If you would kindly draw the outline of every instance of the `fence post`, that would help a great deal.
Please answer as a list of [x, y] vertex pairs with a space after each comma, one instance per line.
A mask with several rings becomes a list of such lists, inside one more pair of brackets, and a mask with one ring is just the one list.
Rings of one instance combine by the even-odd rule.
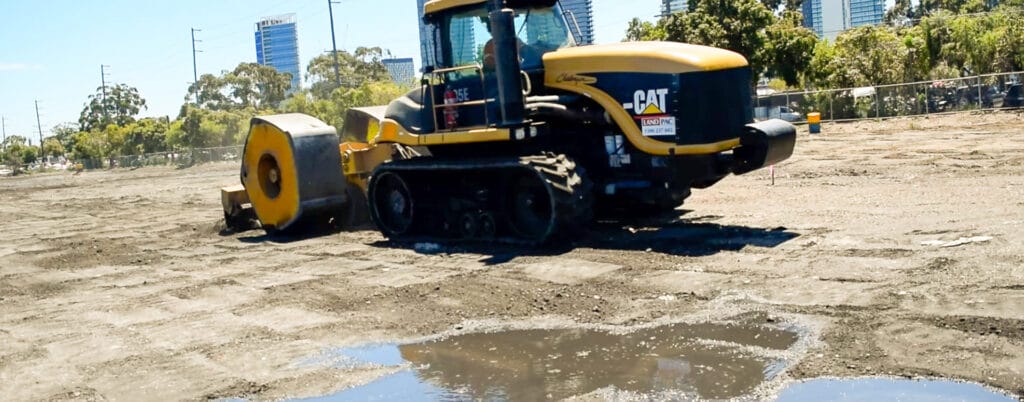
[[834, 95], [829, 92], [828, 95], [828, 120], [831, 121], [835, 122], [836, 120], [836, 111], [833, 107], [833, 97]]
[[881, 97], [880, 88], [876, 86], [875, 88], [876, 90], [875, 96], [876, 110], [876, 119], [880, 120], [881, 118], [880, 109], [881, 101]]
[[924, 93], [925, 107], [925, 115], [931, 114], [930, 113], [931, 109], [930, 100], [930, 84], [926, 84], [925, 87]]
[[978, 106], [979, 110], [985, 109], [983, 100], [982, 87], [981, 76], [979, 75], [975, 78], [977, 78], [978, 98]]

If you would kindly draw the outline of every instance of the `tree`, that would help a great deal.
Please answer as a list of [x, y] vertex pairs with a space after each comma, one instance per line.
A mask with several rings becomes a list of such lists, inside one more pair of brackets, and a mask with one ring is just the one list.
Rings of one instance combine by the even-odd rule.
[[910, 0], [896, 0], [893, 6], [887, 10], [882, 21], [887, 25], [892, 25], [903, 24], [909, 20], [916, 18], [917, 14], [914, 9]]
[[85, 132], [79, 132], [74, 135], [74, 144], [71, 150], [72, 158], [81, 161], [100, 160], [107, 156], [106, 143], [102, 132], [96, 131], [89, 131]]
[[201, 108], [212, 110], [229, 110], [236, 106], [225, 92], [227, 84], [225, 77], [220, 77], [209, 74], [204, 74], [199, 77], [198, 81], [190, 85], [185, 100], [198, 100], [197, 106]]
[[89, 96], [89, 100], [80, 115], [79, 123], [81, 131], [88, 131], [98, 128], [102, 128], [110, 124], [125, 125], [135, 120], [135, 116], [142, 110], [146, 109], [146, 101], [139, 94], [137, 89], [123, 84], [119, 84], [108, 88], [104, 96], [102, 87], [97, 88], [97, 93]]
[[125, 148], [126, 154], [144, 154], [158, 152], [166, 150], [165, 134], [168, 129], [169, 123], [166, 118], [145, 118], [129, 125], [126, 128]]
[[665, 29], [664, 22], [667, 19], [662, 19], [655, 23], [640, 20], [639, 18], [633, 18], [629, 23], [626, 34], [625, 41], [658, 41], [665, 40], [667, 36]]
[[15, 174], [21, 173], [23, 164], [29, 164], [35, 162], [38, 158], [38, 148], [33, 146], [27, 145], [27, 141], [25, 137], [14, 135], [7, 138], [4, 144], [3, 151], [0, 155], [0, 159], [6, 165], [12, 169]]
[[758, 0], [696, 0], [689, 3], [690, 12], [676, 14], [669, 16], [665, 27], [667, 40], [705, 45], [732, 50], [748, 58], [755, 81], [765, 70], [773, 57], [765, 46], [768, 40], [765, 30], [776, 21], [774, 13]]
[[53, 156], [57, 157], [62, 156], [66, 152], [65, 148], [59, 138], [53, 137], [49, 137], [44, 140], [41, 148], [42, 155]]
[[829, 88], [844, 88], [902, 83], [906, 76], [906, 63], [911, 52], [893, 30], [882, 27], [870, 26], [862, 26], [845, 32], [838, 37], [834, 46], [825, 43], [817, 47], [811, 63], [813, 82], [820, 87]]
[[285, 94], [290, 87], [292, 78], [290, 73], [278, 72], [275, 68], [255, 63], [241, 63], [229, 74], [225, 75], [225, 80], [230, 89], [231, 94], [239, 106], [243, 108], [274, 108], [285, 99]]
[[765, 30], [766, 41], [765, 58], [769, 63], [767, 68], [768, 72], [776, 74], [784, 80], [787, 85], [794, 86], [799, 85], [801, 76], [809, 69], [815, 46], [818, 40], [814, 33], [802, 25], [802, 16], [799, 12], [787, 10], [777, 21]]
[[921, 0], [920, 5], [920, 12], [923, 16], [937, 11], [944, 10], [956, 13], [976, 13], [985, 11], [986, 5], [984, 0]]
[[79, 130], [79, 123], [67, 122], [66, 123], [62, 123], [55, 126], [50, 130], [53, 135], [61, 144], [64, 149], [68, 150], [72, 148], [74, 144], [74, 136]]
[[248, 130], [247, 122], [253, 113], [246, 111], [211, 111], [188, 106], [184, 118], [170, 124], [166, 138], [166, 145], [182, 148], [200, 148], [233, 145], [240, 144]]
[[[351, 88], [360, 87], [364, 82], [390, 80], [390, 76], [382, 61], [386, 52], [378, 47], [358, 47], [353, 54], [343, 50], [337, 52], [340, 78], [340, 87]], [[336, 80], [334, 66], [334, 56], [331, 52], [316, 57], [308, 63], [306, 79], [310, 84], [310, 92], [315, 98], [326, 99], [330, 97], [332, 92], [339, 86]]]

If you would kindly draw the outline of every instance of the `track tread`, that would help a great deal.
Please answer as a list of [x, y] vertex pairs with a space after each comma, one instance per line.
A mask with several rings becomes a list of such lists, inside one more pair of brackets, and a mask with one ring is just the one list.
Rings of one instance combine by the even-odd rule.
[[[392, 162], [380, 166], [374, 175], [386, 171], [463, 170], [506, 168], [527, 169], [532, 171], [547, 184], [555, 206], [555, 221], [542, 237], [529, 239], [515, 236], [498, 236], [488, 239], [474, 239], [469, 241], [476, 242], [537, 246], [546, 244], [569, 241], [583, 233], [593, 219], [593, 184], [586, 176], [585, 171], [566, 155], [545, 153], [537, 155], [505, 158], [454, 160], [450, 159], [418, 158]], [[403, 241], [433, 241], [456, 242], [461, 240], [442, 236], [411, 235], [394, 238]]]

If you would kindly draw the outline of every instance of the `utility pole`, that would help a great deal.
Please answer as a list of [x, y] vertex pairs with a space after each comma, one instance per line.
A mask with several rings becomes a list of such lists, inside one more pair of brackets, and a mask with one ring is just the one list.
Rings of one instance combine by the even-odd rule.
[[106, 81], [109, 74], [105, 69], [111, 66], [101, 64], [101, 95], [102, 93], [101, 102], [101, 108], [103, 116], [105, 120], [109, 121], [109, 113], [106, 102], [105, 102], [107, 94], [107, 86]]
[[105, 70], [105, 68], [109, 68], [111, 66], [101, 64], [101, 81], [102, 101], [105, 101], [105, 97], [107, 96], [107, 90], [106, 79], [109, 74]]
[[[336, 83], [339, 87], [341, 86], [340, 69], [339, 65], [338, 52], [336, 44], [334, 23], [333, 16], [333, 9], [332, 5], [336, 2], [331, 0], [328, 0], [329, 14], [330, 18], [331, 32], [333, 53], [334, 65], [334, 69], [336, 77]], [[339, 4], [341, 2], [337, 2]]]
[[42, 145], [43, 145], [43, 137], [41, 128], [41, 124], [39, 112], [38, 100], [35, 100], [35, 108], [37, 120], [37, 128], [39, 136], [40, 155], [40, 159], [44, 159], [45, 156]]
[[4, 117], [0, 117], [0, 127], [2, 127], [2, 141], [0, 141], [0, 149], [4, 148], [6, 144], [6, 130], [5, 126], [6, 124], [5, 119], [5, 115]]
[[198, 105], [200, 102], [198, 87], [198, 80], [196, 54], [202, 50], [196, 50], [196, 43], [202, 40], [195, 40], [195, 33], [202, 31], [199, 29], [191, 28], [192, 46], [193, 59], [194, 85], [196, 85], [196, 104]]

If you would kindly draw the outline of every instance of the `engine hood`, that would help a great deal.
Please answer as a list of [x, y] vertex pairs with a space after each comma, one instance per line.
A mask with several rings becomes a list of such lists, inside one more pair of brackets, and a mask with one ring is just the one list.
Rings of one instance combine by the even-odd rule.
[[671, 42], [626, 42], [622, 43], [567, 48], [545, 54], [543, 58], [547, 82], [565, 81], [568, 75], [584, 73], [613, 72], [658, 73], [676, 74], [681, 73], [721, 70], [748, 66], [747, 60], [740, 54], [727, 50], [704, 46]]

